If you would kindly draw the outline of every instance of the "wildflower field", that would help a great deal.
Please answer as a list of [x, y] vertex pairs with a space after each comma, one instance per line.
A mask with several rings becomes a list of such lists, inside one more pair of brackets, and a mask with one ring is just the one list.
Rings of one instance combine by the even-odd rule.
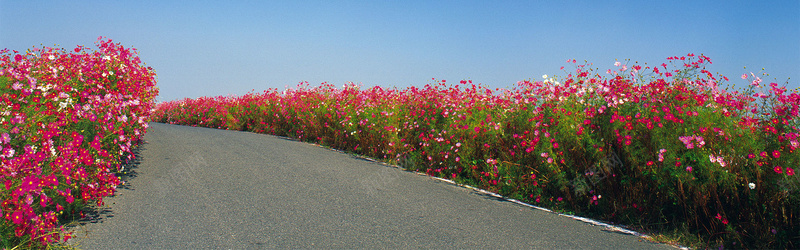
[[[800, 248], [800, 180], [796, 173], [800, 159], [798, 137], [800, 93], [774, 83], [767, 83], [753, 73], [742, 75], [743, 88], [721, 85], [730, 79], [713, 75], [704, 68], [711, 60], [703, 55], [689, 55], [667, 58], [668, 62], [655, 66], [615, 63], [615, 68], [603, 72], [570, 59], [564, 77], [520, 82], [512, 89], [492, 89], [466, 81], [455, 83], [439, 80], [420, 88], [390, 89], [375, 87], [364, 89], [352, 83], [339, 88], [327, 83], [312, 87], [305, 83], [286, 91], [271, 90], [234, 97], [205, 97], [160, 103], [152, 117], [157, 122], [256, 132], [291, 137], [363, 155], [435, 176], [478, 187], [539, 206], [621, 224], [656, 235], [656, 239], [701, 247]], [[100, 139], [123, 148], [103, 133]]]
[[0, 248], [39, 248], [59, 246], [72, 236], [64, 230], [63, 224], [81, 216], [83, 207], [90, 203], [103, 204], [103, 197], [114, 194], [116, 187], [121, 184], [116, 174], [120, 164], [132, 158], [131, 150], [145, 133], [158, 91], [155, 87], [155, 72], [142, 64], [135, 51], [101, 37], [96, 43], [97, 51], [80, 46], [70, 51], [48, 47], [34, 48], [23, 53], [5, 49], [0, 52], [0, 181], [3, 185], [0, 189]]

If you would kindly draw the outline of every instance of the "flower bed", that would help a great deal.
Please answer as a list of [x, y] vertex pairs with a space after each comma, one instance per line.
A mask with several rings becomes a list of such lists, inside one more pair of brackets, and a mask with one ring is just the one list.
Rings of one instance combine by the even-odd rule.
[[131, 149], [145, 133], [158, 91], [155, 87], [155, 74], [152, 69], [143, 65], [133, 49], [128, 49], [117, 43], [99, 38], [96, 44], [99, 50], [93, 51], [80, 46], [71, 51], [46, 47], [33, 49], [23, 53], [0, 50], [0, 163], [0, 180], [4, 184], [0, 192], [0, 244], [3, 248], [24, 247], [36, 248], [66, 240], [70, 237], [58, 220], [73, 218], [87, 202], [102, 204], [103, 197], [113, 195], [121, 180], [114, 175], [121, 162], [131, 158]]
[[363, 90], [351, 84], [340, 89], [326, 83], [312, 88], [306, 84], [281, 92], [274, 89], [242, 96], [188, 99], [158, 104], [153, 121], [257, 132], [291, 137], [349, 151], [398, 164], [406, 168], [476, 186], [537, 205], [659, 232], [663, 239], [681, 238], [682, 243], [701, 246], [800, 247], [800, 181], [795, 174], [798, 163], [798, 112], [800, 97], [797, 90], [789, 91], [775, 83], [767, 84], [753, 74], [741, 76], [750, 84], [742, 90], [730, 91], [719, 84], [728, 78], [719, 79], [703, 68], [711, 59], [690, 54], [686, 56], [668, 58], [671, 67], [665, 63], [655, 67], [617, 63], [614, 68], [601, 73], [570, 60], [575, 69], [561, 79], [545, 77], [545, 81], [523, 81], [513, 90], [489, 89], [464, 80], [452, 85], [442, 80], [421, 88], [411, 87], [403, 90], [375, 87]]

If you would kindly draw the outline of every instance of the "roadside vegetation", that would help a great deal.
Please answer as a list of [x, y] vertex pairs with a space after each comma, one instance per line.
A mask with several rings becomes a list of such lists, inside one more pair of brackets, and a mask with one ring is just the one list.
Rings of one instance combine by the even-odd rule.
[[155, 87], [155, 72], [141, 62], [134, 50], [100, 37], [96, 43], [97, 50], [79, 47], [69, 51], [50, 47], [36, 48], [23, 52], [4, 50], [0, 52], [0, 147], [0, 249], [54, 248], [69, 247], [62, 243], [72, 236], [64, 230], [64, 225], [83, 216], [83, 208], [90, 204], [103, 204], [103, 197], [113, 195], [121, 181], [116, 175], [121, 165], [132, 157], [131, 150], [145, 133], [158, 91]]
[[492, 89], [465, 80], [453, 83], [438, 79], [421, 88], [411, 87], [403, 89], [375, 87], [364, 89], [352, 83], [339, 87], [326, 83], [313, 87], [304, 82], [295, 88], [281, 91], [275, 89], [239, 96], [186, 99], [158, 104], [152, 120], [159, 122], [263, 133], [291, 137], [359, 154], [460, 183], [478, 187], [539, 206], [620, 224], [654, 235], [654, 239], [695, 247], [800, 248], [800, 180], [796, 174], [798, 163], [798, 114], [800, 94], [776, 83], [768, 83], [752, 72], [733, 80], [744, 82], [745, 88], [723, 85], [729, 78], [710, 73], [704, 67], [712, 61], [703, 55], [689, 55], [667, 58], [667, 63], [653, 66], [616, 62], [613, 68], [601, 71], [587, 64], [568, 59], [564, 76], [519, 82], [514, 89]]

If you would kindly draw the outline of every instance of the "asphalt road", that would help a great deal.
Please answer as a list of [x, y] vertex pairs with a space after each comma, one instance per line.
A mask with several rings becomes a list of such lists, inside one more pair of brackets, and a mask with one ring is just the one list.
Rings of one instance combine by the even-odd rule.
[[675, 249], [668, 245], [652, 243], [640, 237], [620, 233], [552, 213], [537, 210], [417, 174], [312, 145], [268, 135], [152, 123], [138, 154], [138, 163], [129, 167], [132, 176], [125, 177], [127, 184], [119, 189], [117, 195], [106, 199], [106, 206], [89, 215], [89, 221], [73, 228], [76, 238], [69, 243], [83, 249], [186, 249], [203, 248], [226, 249], [279, 248], [389, 248], [484, 249], [511, 248], [580, 249], [591, 248], [614, 249]]

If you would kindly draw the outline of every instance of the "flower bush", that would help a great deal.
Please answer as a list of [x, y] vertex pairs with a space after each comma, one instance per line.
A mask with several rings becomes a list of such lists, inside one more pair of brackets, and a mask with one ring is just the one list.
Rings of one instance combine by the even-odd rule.
[[141, 63], [135, 51], [101, 37], [96, 43], [98, 50], [94, 51], [80, 46], [71, 51], [47, 47], [35, 48], [24, 53], [6, 50], [0, 51], [0, 161], [0, 179], [3, 183], [0, 193], [0, 243], [3, 248], [22, 247], [36, 248], [66, 240], [70, 237], [58, 220], [72, 218], [88, 201], [101, 205], [105, 196], [113, 195], [121, 180], [114, 175], [121, 163], [131, 158], [131, 149], [144, 134], [154, 106], [154, 99], [157, 94], [154, 71]]
[[665, 233], [677, 232], [679, 236], [700, 246], [799, 247], [800, 227], [800, 182], [794, 171], [798, 164], [798, 110], [800, 95], [774, 83], [766, 85], [754, 74], [741, 76], [749, 86], [738, 90], [720, 87], [727, 78], [711, 74], [703, 67], [711, 62], [709, 57], [690, 55], [667, 58], [668, 62], [654, 67], [617, 62], [604, 73], [573, 60], [566, 61], [574, 67], [561, 79], [545, 76], [543, 81], [522, 81], [512, 90], [492, 89], [465, 80], [454, 84], [435, 80], [422, 88], [410, 87], [402, 90], [374, 87], [363, 90], [357, 85], [347, 84], [340, 89], [326, 82], [314, 88], [303, 82], [295, 88], [280, 92], [274, 89], [240, 96], [188, 99], [158, 104], [153, 121], [274, 134], [322, 144], [398, 164], [406, 168], [476, 186], [542, 206]]

